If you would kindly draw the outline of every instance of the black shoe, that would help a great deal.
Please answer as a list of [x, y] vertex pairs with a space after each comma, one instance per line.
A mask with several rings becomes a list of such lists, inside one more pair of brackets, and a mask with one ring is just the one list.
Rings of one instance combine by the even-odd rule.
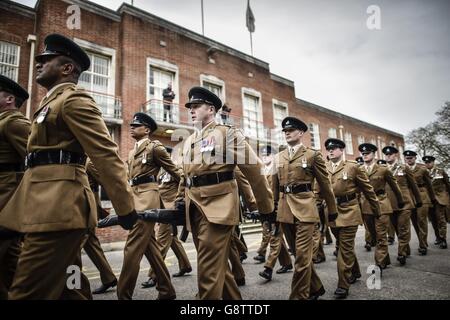
[[315, 259], [313, 259], [313, 263], [315, 264], [319, 264], [326, 261], [326, 258], [324, 257], [319, 257]]
[[115, 287], [117, 284], [117, 279], [116, 279], [112, 282], [107, 284], [103, 284], [98, 288], [93, 291], [92, 290], [92, 294], [102, 294], [106, 292], [111, 288]]
[[325, 244], [325, 245], [329, 245], [333, 243], [333, 241], [331, 240], [330, 241], [326, 241]]
[[150, 288], [156, 286], [156, 280], [152, 279], [154, 278], [149, 278], [149, 279], [141, 284], [142, 288]]
[[434, 243], [434, 245], [440, 245], [442, 241], [441, 239], [436, 239]]
[[318, 300], [319, 297], [325, 294], [325, 290], [323, 286], [316, 292], [309, 295], [311, 296], [307, 299], [310, 300]]
[[406, 256], [398, 256], [397, 259], [402, 267], [403, 266], [406, 264]]
[[353, 274], [349, 277], [348, 281], [351, 285], [352, 284], [356, 283], [357, 280], [361, 278], [361, 274]]
[[284, 266], [283, 266], [275, 272], [278, 274], [281, 274], [286, 273], [293, 269], [293, 267], [291, 263], [290, 265]]
[[366, 251], [369, 251], [367, 252], [371, 251], [371, 245], [368, 243], [366, 243], [364, 247], [365, 247]]
[[419, 248], [418, 251], [420, 255], [425, 256], [427, 253], [427, 249], [425, 248]]
[[333, 254], [336, 258], [338, 255], [338, 248], [336, 248], [336, 249], [333, 253]]
[[447, 249], [447, 244], [446, 240], [442, 240], [439, 246], [440, 249]]
[[266, 261], [265, 256], [258, 254], [257, 256], [253, 257], [254, 260], [259, 262], [260, 263], [264, 263]]
[[348, 289], [341, 288], [337, 288], [335, 292], [334, 293], [335, 298], [338, 299], [343, 299], [347, 298], [348, 294]]
[[192, 268], [190, 267], [188, 267], [188, 268], [180, 270], [179, 272], [173, 274], [172, 276], [175, 277], [179, 277], [183, 276], [187, 273], [188, 273], [192, 272]]
[[393, 245], [395, 241], [395, 239], [393, 238], [388, 238], [388, 243], [389, 245]]
[[247, 256], [246, 253], [242, 253], [240, 256], [240, 258], [241, 264], [246, 258], [247, 260]]
[[238, 279], [236, 280], [235, 278], [235, 281], [238, 287], [239, 286], [245, 286], [246, 282], [245, 283], [245, 278], [241, 278], [243, 279]]
[[273, 270], [269, 268], [265, 267], [264, 271], [260, 272], [259, 273], [260, 276], [269, 281], [273, 280], [272, 279], [272, 274]]

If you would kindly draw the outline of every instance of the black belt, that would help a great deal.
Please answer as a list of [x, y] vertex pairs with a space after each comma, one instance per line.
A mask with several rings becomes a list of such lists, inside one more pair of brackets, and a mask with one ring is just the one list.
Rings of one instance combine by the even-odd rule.
[[25, 167], [30, 168], [38, 166], [56, 164], [72, 164], [85, 165], [87, 156], [84, 154], [62, 150], [46, 150], [44, 151], [39, 151], [33, 152], [27, 155], [25, 161]]
[[338, 205], [349, 202], [357, 198], [356, 192], [352, 194], [341, 196], [337, 196], [336, 199]]
[[136, 177], [132, 179], [129, 180], [129, 184], [132, 186], [135, 186], [146, 183], [157, 182], [157, 177], [153, 175], [147, 175], [149, 176], [144, 176]]
[[424, 183], [420, 184], [418, 184], [416, 185], [420, 188], [426, 187], [426, 184]]
[[222, 182], [229, 181], [235, 179], [234, 172], [232, 171], [228, 171], [230, 172], [219, 172], [215, 173], [196, 176], [186, 178], [186, 187], [190, 188], [191, 187], [198, 187], [211, 185], [218, 184]]
[[22, 172], [24, 171], [24, 167], [22, 164], [16, 163], [0, 163], [0, 172]]
[[377, 196], [384, 195], [386, 193], [384, 189], [379, 189], [381, 190], [378, 190], [375, 192]]
[[297, 193], [308, 192], [312, 191], [312, 185], [310, 184], [299, 184], [297, 185], [292, 185], [284, 186], [280, 186], [280, 192], [287, 194], [290, 193], [296, 194]]

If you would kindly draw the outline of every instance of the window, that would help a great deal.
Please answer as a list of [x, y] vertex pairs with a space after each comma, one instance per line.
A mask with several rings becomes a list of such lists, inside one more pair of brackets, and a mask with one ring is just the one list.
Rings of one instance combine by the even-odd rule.
[[358, 137], [358, 146], [364, 143], [365, 143], [365, 139], [364, 136], [360, 135]]
[[[147, 103], [144, 111], [150, 114], [156, 121], [164, 121], [174, 123], [179, 123], [179, 110], [178, 103], [179, 99], [178, 80], [178, 67], [166, 61], [150, 58], [148, 58], [147, 81]], [[171, 83], [173, 92], [175, 93], [175, 97], [170, 108], [170, 112], [168, 111], [164, 112], [163, 97], [163, 90], [167, 88], [169, 83]]]
[[222, 80], [212, 75], [208, 75], [202, 74], [200, 76], [200, 82], [201, 86], [209, 90], [217, 95], [222, 101], [224, 103], [226, 102], [225, 89], [225, 82]]
[[247, 90], [243, 89], [243, 128], [246, 135], [250, 137], [260, 139], [264, 137], [264, 129], [262, 121], [262, 110], [260, 96], [258, 92], [251, 90]]
[[346, 132], [344, 136], [345, 138], [346, 150], [347, 154], [352, 155], [353, 155], [353, 150], [352, 137], [351, 133], [347, 132]]
[[18, 80], [19, 56], [20, 58], [20, 47], [14, 44], [9, 43], [0, 41], [0, 74], [9, 78], [17, 82]]
[[375, 138], [372, 138], [370, 141], [370, 143], [376, 146], [377, 146], [377, 143]]
[[288, 104], [277, 100], [273, 99], [272, 103], [273, 103], [274, 126], [275, 127], [273, 140], [275, 140], [278, 144], [283, 145], [281, 144], [286, 144], [284, 135], [282, 131], [281, 132], [282, 126], [282, 120], [288, 116]]
[[311, 148], [315, 149], [320, 150], [321, 146], [320, 140], [319, 125], [314, 123], [311, 123], [309, 126], [310, 133], [311, 139]]
[[328, 131], [328, 138], [337, 138], [337, 130], [334, 128], [330, 128]]
[[220, 98], [222, 99], [222, 86], [216, 84], [210, 83], [212, 82], [203, 81], [202, 86], [203, 87], [207, 89], [215, 94]]

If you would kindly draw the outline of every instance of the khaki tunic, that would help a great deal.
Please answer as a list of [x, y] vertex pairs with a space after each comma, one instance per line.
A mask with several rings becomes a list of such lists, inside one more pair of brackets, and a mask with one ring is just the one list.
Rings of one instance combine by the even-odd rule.
[[430, 207], [435, 200], [435, 193], [434, 193], [430, 175], [425, 165], [420, 164], [416, 164], [413, 170], [410, 166], [415, 180], [419, 189], [422, 201], [424, 207]]
[[432, 180], [432, 184], [433, 190], [435, 194], [435, 197], [438, 203], [443, 206], [450, 206], [450, 186], [449, 177], [447, 173], [442, 169], [435, 167], [431, 170], [430, 175]]
[[422, 202], [419, 190], [416, 183], [412, 172], [407, 166], [396, 163], [391, 167], [389, 168], [396, 179], [399, 187], [402, 193], [403, 199], [406, 205], [401, 209], [399, 209], [397, 201], [395, 194], [389, 184], [386, 188], [392, 207], [394, 211], [403, 210], [407, 210], [414, 209], [416, 204]]

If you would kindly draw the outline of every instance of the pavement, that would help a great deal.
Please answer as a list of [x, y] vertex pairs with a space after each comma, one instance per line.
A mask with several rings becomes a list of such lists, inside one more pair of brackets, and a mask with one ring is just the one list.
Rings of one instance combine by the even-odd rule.
[[[417, 238], [412, 228], [411, 254], [405, 266], [401, 267], [397, 261], [397, 240], [389, 249], [392, 264], [383, 273], [378, 287], [371, 282], [367, 285], [366, 280], [374, 278], [369, 267], [374, 264], [374, 250], [367, 252], [364, 248], [364, 228], [360, 227], [357, 232], [356, 243], [356, 253], [361, 268], [362, 278], [351, 286], [348, 299], [365, 300], [446, 300], [450, 299], [450, 249], [440, 249], [434, 245], [434, 234], [430, 224], [428, 238], [429, 248], [427, 256], [420, 256], [417, 251], [418, 245]], [[261, 240], [261, 234], [252, 234], [244, 236], [249, 249], [248, 257], [243, 264], [246, 275], [246, 285], [240, 288], [244, 300], [283, 300], [289, 297], [293, 272], [280, 275], [274, 273], [272, 281], [267, 282], [259, 276], [258, 272], [263, 270], [263, 264], [257, 264], [253, 259]], [[196, 252], [190, 236], [184, 246], [193, 267], [191, 274], [178, 278], [171, 278], [177, 293], [177, 299], [184, 300], [193, 300], [197, 291]], [[337, 276], [336, 259], [333, 255], [334, 244], [324, 246], [327, 261], [315, 265], [316, 270], [324, 285], [326, 292], [320, 299], [334, 299], [333, 293], [337, 286]], [[156, 288], [142, 289], [140, 283], [146, 280], [149, 265], [144, 256], [141, 265], [140, 272], [133, 298], [137, 300], [153, 300], [157, 298]], [[105, 254], [117, 277], [119, 276], [123, 257], [123, 243], [108, 244], [104, 249], [110, 249]], [[87, 256], [83, 253], [83, 270], [89, 279], [93, 290], [101, 284], [98, 271]], [[170, 249], [165, 261], [171, 274], [179, 271], [176, 258]], [[95, 295], [93, 299], [104, 300], [117, 300], [115, 289], [101, 295]], [[450, 225], [448, 225], [447, 239], [450, 239]], [[277, 263], [275, 270], [279, 267]]]

